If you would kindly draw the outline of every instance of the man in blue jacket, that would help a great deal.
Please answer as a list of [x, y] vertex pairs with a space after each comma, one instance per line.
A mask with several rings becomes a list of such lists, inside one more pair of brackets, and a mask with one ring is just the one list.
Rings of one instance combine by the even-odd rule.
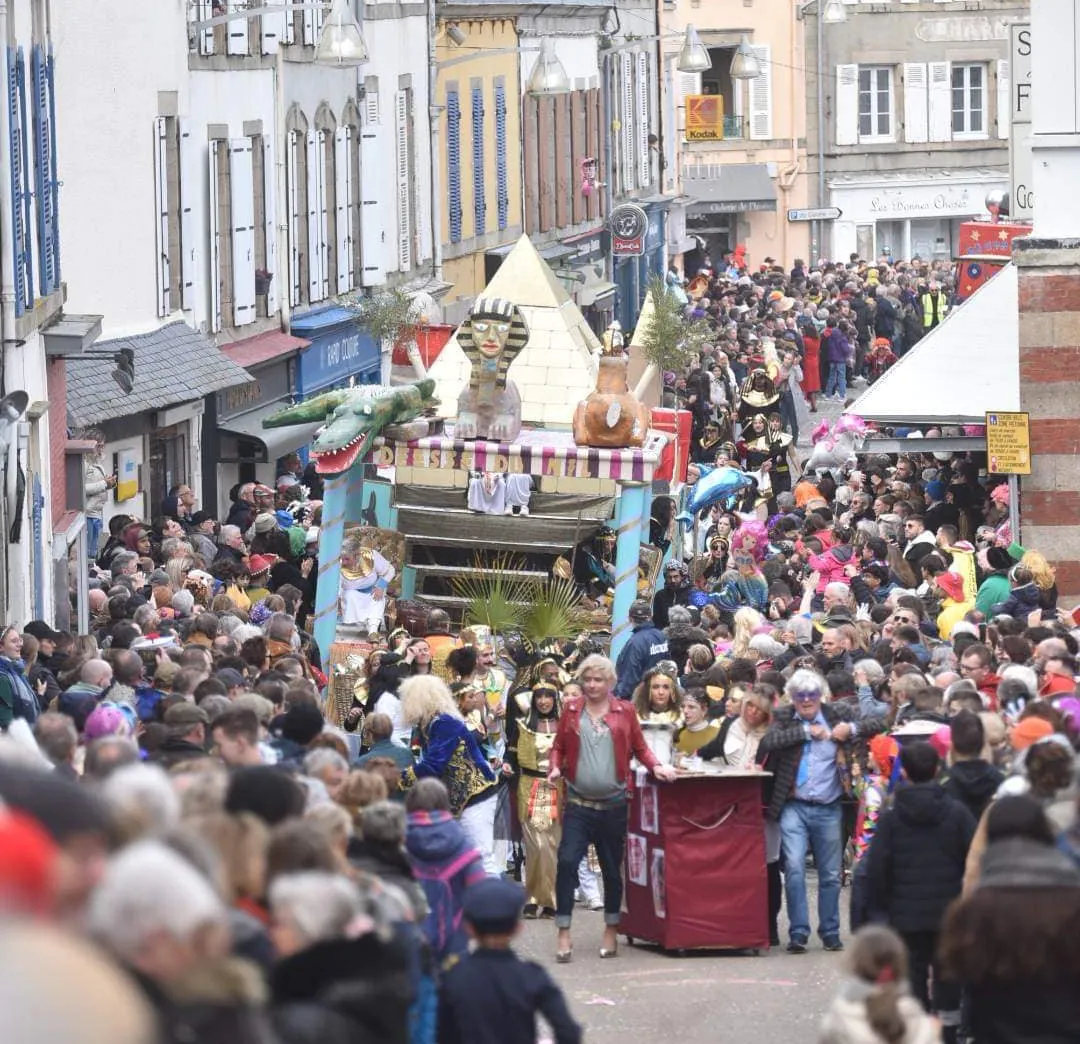
[[649, 669], [668, 657], [668, 644], [666, 634], [654, 625], [652, 618], [652, 609], [648, 600], [637, 600], [630, 606], [629, 619], [634, 631], [618, 657], [616, 664], [617, 680], [614, 693], [619, 699], [630, 700], [635, 689]]

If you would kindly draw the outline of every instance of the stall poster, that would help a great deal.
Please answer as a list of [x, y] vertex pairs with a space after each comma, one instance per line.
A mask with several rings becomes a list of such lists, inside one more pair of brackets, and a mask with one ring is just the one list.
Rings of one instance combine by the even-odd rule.
[[643, 836], [630, 833], [627, 837], [627, 872], [630, 882], [639, 886], [646, 886], [648, 882], [647, 841]]
[[655, 916], [660, 919], [666, 918], [666, 887], [665, 854], [662, 849], [654, 849], [652, 853], [652, 864], [651, 868], [653, 905]]
[[643, 832], [658, 834], [658, 792], [655, 784], [647, 783], [641, 787], [640, 805], [641, 813], [641, 828]]

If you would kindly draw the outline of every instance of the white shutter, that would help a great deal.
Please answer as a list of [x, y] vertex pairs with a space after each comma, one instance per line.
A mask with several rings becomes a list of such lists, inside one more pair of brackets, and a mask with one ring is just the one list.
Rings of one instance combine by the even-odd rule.
[[321, 8], [312, 12], [314, 17], [313, 20], [315, 42], [317, 44], [323, 27], [326, 10]]
[[302, 17], [303, 37], [302, 41], [305, 46], [313, 46], [317, 39], [315, 29], [315, 12], [312, 8], [302, 11]]
[[208, 153], [209, 179], [209, 222], [209, 267], [210, 305], [208, 324], [211, 332], [218, 332], [222, 329], [218, 208], [219, 187], [218, 183], [219, 167], [219, 149], [223, 143], [219, 141], [210, 141]]
[[857, 64], [841, 64], [836, 67], [835, 141], [837, 146], [854, 145], [858, 142], [859, 105], [858, 90], [859, 68]]
[[320, 154], [319, 143], [321, 132], [309, 129], [306, 140], [307, 192], [306, 203], [308, 234], [308, 285], [309, 302], [313, 303], [323, 299], [322, 256], [322, 238], [320, 232], [320, 215], [324, 210], [324, 205], [321, 200]]
[[767, 45], [751, 45], [751, 49], [759, 64], [760, 72], [749, 84], [749, 137], [754, 140], [767, 140], [772, 138], [772, 82], [771, 47]]
[[386, 282], [388, 214], [391, 198], [391, 191], [386, 176], [387, 167], [386, 130], [381, 120], [378, 90], [369, 89], [365, 95], [364, 120], [360, 136], [360, 187], [361, 266], [360, 285], [367, 287], [380, 285]]
[[277, 255], [276, 198], [277, 179], [273, 145], [270, 137], [266, 136], [263, 140], [264, 155], [262, 192], [265, 224], [265, 242], [266, 268], [273, 276], [269, 284], [266, 306], [268, 315], [272, 316], [279, 310], [278, 289], [283, 278]]
[[649, 143], [650, 105], [649, 79], [650, 67], [649, 55], [645, 52], [637, 52], [637, 108], [638, 130], [638, 185], [643, 188], [648, 187], [651, 181], [651, 169]]
[[352, 129], [347, 126], [335, 130], [335, 173], [336, 177], [335, 192], [336, 209], [335, 220], [336, 237], [337, 281], [336, 294], [346, 293], [354, 287], [353, 251], [351, 234], [353, 193], [351, 156], [352, 142]]
[[636, 145], [634, 126], [635, 99], [633, 80], [634, 59], [630, 53], [625, 53], [621, 55], [620, 112], [622, 153], [620, 165], [620, 181], [622, 192], [630, 192], [635, 186], [634, 176]]
[[192, 131], [191, 121], [187, 118], [178, 118], [179, 135], [181, 268], [180, 278], [182, 299], [181, 304], [185, 310], [195, 310], [195, 290], [198, 280], [199, 254], [195, 220], [195, 203], [201, 196], [201, 158]]
[[702, 90], [702, 73], [690, 73], [684, 72], [679, 74], [680, 97], [680, 101], [683, 105], [687, 96], [694, 95], [700, 95]]
[[[214, 27], [209, 27], [198, 32], [198, 50], [200, 55], [212, 55], [214, 51]], [[195, 21], [200, 22], [207, 21], [213, 17], [213, 0], [196, 0], [195, 7]]]
[[261, 15], [260, 24], [261, 48], [263, 55], [274, 55], [281, 44], [285, 42], [286, 21], [292, 19], [292, 12], [277, 11]]
[[299, 162], [300, 151], [304, 146], [299, 132], [293, 131], [288, 135], [286, 162], [286, 167], [288, 198], [288, 219], [287, 223], [289, 295], [290, 304], [295, 307], [301, 303], [302, 299], [299, 232], [301, 216], [305, 194], [303, 187], [298, 184]]
[[162, 317], [170, 315], [169, 206], [167, 164], [168, 120], [162, 116], [154, 119], [154, 166], [155, 188], [155, 232], [157, 287], [157, 316]]
[[284, 43], [290, 45], [295, 43], [295, 24], [294, 22], [295, 12], [291, 10], [284, 12], [284, 26], [282, 39]]
[[[249, 54], [248, 41], [249, 36], [248, 29], [248, 22], [246, 17], [241, 17], [227, 23], [226, 27], [227, 47], [227, 54], [231, 56], [245, 56]], [[243, 11], [247, 5], [245, 0], [229, 0], [228, 7], [229, 11]]]
[[232, 237], [233, 326], [238, 327], [252, 323], [256, 317], [255, 274], [255, 217], [254, 196], [253, 147], [251, 138], [238, 138], [229, 141], [230, 165], [230, 190]]
[[997, 119], [997, 138], [1002, 139], [1008, 139], [1010, 135], [1011, 107], [1010, 78], [1010, 63], [1008, 59], [997, 60], [997, 88], [996, 97]]
[[928, 141], [928, 100], [927, 67], [925, 63], [905, 63], [903, 67], [904, 87], [904, 141], [911, 143], [919, 143]]
[[395, 162], [397, 229], [396, 241], [397, 251], [397, 269], [402, 272], [408, 272], [412, 266], [410, 196], [411, 162], [409, 150], [409, 116], [407, 91], [398, 91], [395, 100]]
[[929, 99], [928, 103], [929, 123], [929, 141], [934, 142], [943, 142], [951, 140], [951, 97], [950, 62], [929, 62]]

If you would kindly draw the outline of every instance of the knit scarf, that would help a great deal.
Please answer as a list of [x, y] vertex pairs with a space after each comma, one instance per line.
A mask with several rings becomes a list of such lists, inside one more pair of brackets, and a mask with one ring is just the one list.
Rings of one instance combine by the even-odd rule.
[[36, 721], [39, 711], [37, 700], [30, 686], [25, 674], [25, 664], [23, 660], [14, 660], [0, 655], [0, 675], [6, 676], [10, 681], [15, 699], [13, 710], [14, 716], [24, 718], [32, 725]]

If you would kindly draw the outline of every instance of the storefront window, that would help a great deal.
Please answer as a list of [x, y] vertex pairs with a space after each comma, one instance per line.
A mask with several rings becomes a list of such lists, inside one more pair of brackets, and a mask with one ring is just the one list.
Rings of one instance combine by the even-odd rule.
[[156, 516], [159, 512], [161, 503], [174, 485], [190, 482], [190, 442], [189, 423], [185, 421], [180, 424], [156, 430], [149, 439], [150, 503], [151, 514]]

